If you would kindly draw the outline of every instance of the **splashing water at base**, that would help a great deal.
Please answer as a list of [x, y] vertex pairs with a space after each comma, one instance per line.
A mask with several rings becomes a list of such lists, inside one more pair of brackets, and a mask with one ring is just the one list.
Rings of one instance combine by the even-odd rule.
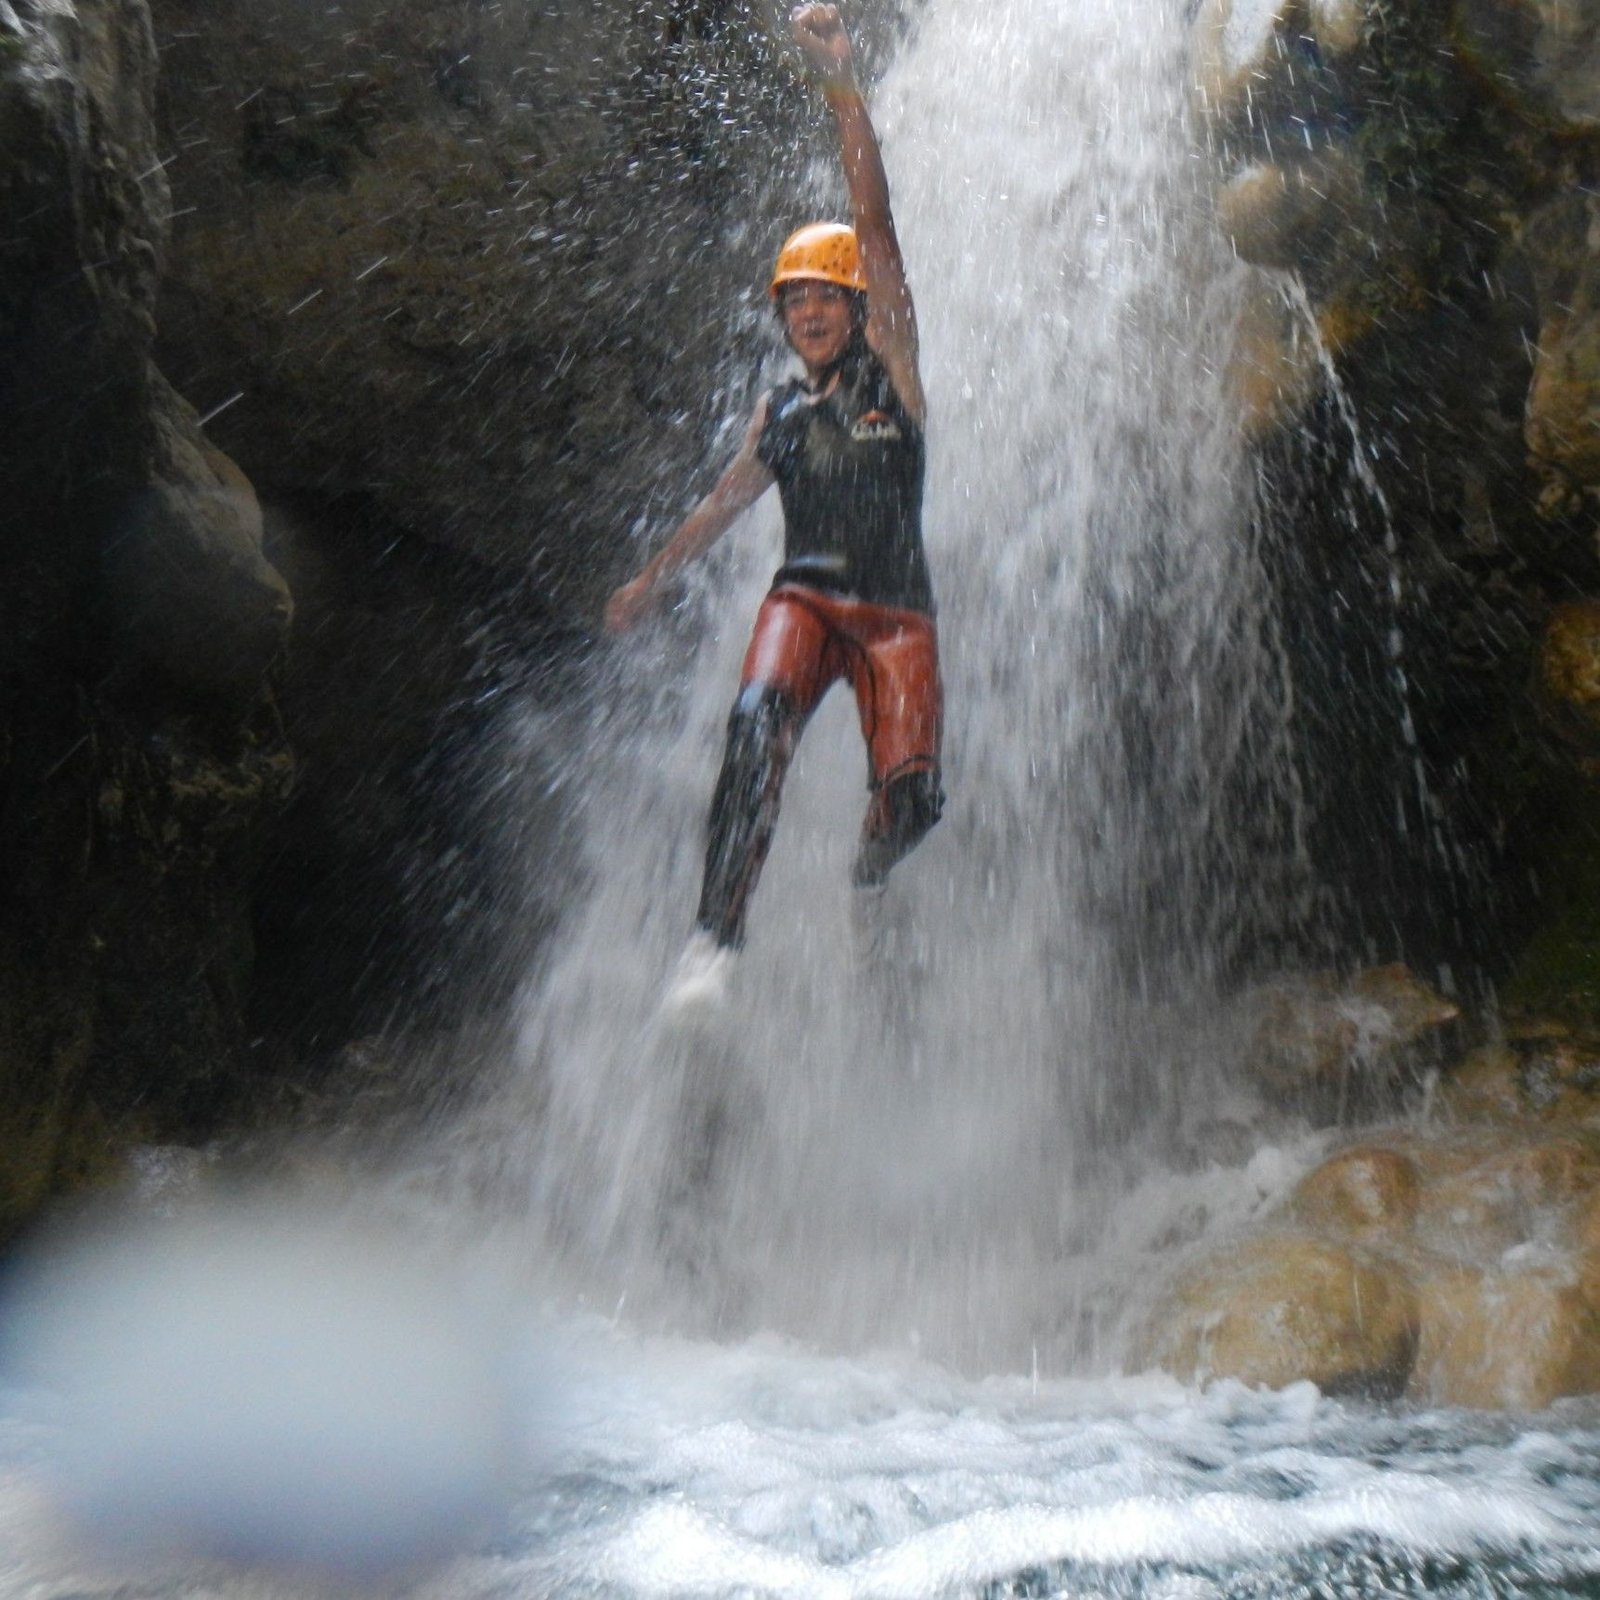
[[[1078, 1383], [1020, 1378], [968, 1381], [904, 1358], [822, 1359], [768, 1338], [731, 1348], [629, 1336], [589, 1318], [541, 1329], [537, 1359], [563, 1406], [538, 1419], [550, 1471], [527, 1485], [501, 1536], [439, 1574], [396, 1590], [423, 1600], [646, 1600], [650, 1597], [781, 1597], [804, 1600], [1030, 1596], [1106, 1600], [1253, 1600], [1337, 1595], [1346, 1600], [1432, 1595], [1468, 1600], [1591, 1596], [1600, 1577], [1600, 1419], [1592, 1405], [1568, 1407], [1536, 1420], [1440, 1413], [1401, 1415], [1321, 1400], [1308, 1384], [1266, 1395], [1225, 1383], [1198, 1397], [1159, 1377]], [[139, 1579], [98, 1571], [54, 1548], [24, 1471], [39, 1442], [36, 1433], [0, 1418], [0, 1593], [42, 1600], [223, 1596], [308, 1600], [306, 1585], [183, 1567]]]
[[[1220, 380], [1233, 314], [1233, 269], [1197, 199], [1198, 161], [1185, 113], [1181, 8], [933, 3], [876, 101], [920, 313], [932, 414], [926, 533], [938, 591], [947, 701], [945, 821], [897, 874], [883, 907], [852, 906], [846, 870], [864, 800], [860, 740], [845, 696], [826, 702], [801, 744], [725, 1026], [716, 1037], [664, 1035], [656, 1005], [696, 904], [704, 814], [743, 641], [780, 543], [775, 506], [765, 505], [731, 536], [738, 550], [707, 602], [716, 622], [680, 702], [619, 737], [596, 734], [584, 893], [526, 998], [519, 1082], [458, 1140], [464, 1157], [534, 1219], [594, 1293], [670, 1319], [673, 1296], [711, 1327], [771, 1326], [846, 1345], [914, 1334], [964, 1363], [1017, 1367], [1042, 1343], [1060, 1358], [1080, 1331], [1040, 1269], [1085, 1246], [1112, 1152], [1172, 1127], [1191, 1098], [1214, 1098], [1221, 1059], [1208, 1002], [1276, 915], [1296, 864], [1279, 682]], [[647, 640], [624, 669], [649, 681], [666, 665]]]
[[1580, 1595], [1600, 1566], [1593, 1534], [1597, 1435], [1592, 1407], [1522, 1432], [1506, 1420], [1425, 1415], [1404, 1419], [1322, 1401], [1308, 1384], [1267, 1396], [1224, 1383], [1200, 1398], [1158, 1377], [1084, 1384], [1011, 1379], [969, 1383], [907, 1361], [823, 1361], [771, 1342], [715, 1352], [657, 1341], [642, 1347], [593, 1327], [573, 1368], [574, 1420], [584, 1439], [525, 1530], [543, 1544], [458, 1575], [452, 1593], [539, 1592], [642, 1596], [760, 1595], [920, 1600], [939, 1595], [1116, 1597], [1123, 1600], [1215, 1600], [1220, 1596]]

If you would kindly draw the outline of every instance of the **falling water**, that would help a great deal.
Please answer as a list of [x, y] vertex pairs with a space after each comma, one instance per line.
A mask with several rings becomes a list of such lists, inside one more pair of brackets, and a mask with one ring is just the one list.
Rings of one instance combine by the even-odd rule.
[[[1138, 1279], [1152, 1214], [1245, 1215], [1282, 1194], [1315, 1151], [1261, 1149], [1245, 1168], [1158, 1175], [1174, 1127], [1218, 1110], [1228, 1046], [1218, 1000], [1274, 944], [1303, 884], [1283, 673], [1256, 564], [1250, 498], [1222, 392], [1234, 273], [1208, 229], [1185, 111], [1180, 7], [929, 0], [918, 33], [875, 98], [923, 321], [932, 421], [927, 535], [940, 593], [949, 710], [946, 821], [900, 871], [876, 956], [863, 960], [845, 881], [862, 795], [862, 755], [844, 696], [825, 704], [803, 743], [726, 1027], [691, 1038], [662, 1031], [656, 1002], [693, 914], [702, 817], [747, 624], [777, 555], [775, 509], [747, 518], [689, 610], [707, 619], [691, 670], [671, 629], [631, 642], [584, 754], [588, 797], [568, 919], [526, 987], [514, 1069], [444, 1142], [433, 1166], [497, 1206], [522, 1259], [529, 1235], [591, 1309], [513, 1315], [535, 1396], [487, 1363], [481, 1404], [452, 1407], [463, 1365], [440, 1331], [477, 1315], [432, 1262], [372, 1260], [368, 1233], [317, 1242], [289, 1285], [249, 1215], [224, 1232], [224, 1330], [242, 1319], [271, 1376], [229, 1358], [202, 1303], [217, 1268], [214, 1230], [136, 1329], [188, 1403], [177, 1426], [149, 1429], [147, 1366], [126, 1364], [127, 1307], [116, 1290], [102, 1324], [109, 1383], [88, 1386], [89, 1438], [112, 1504], [199, 1534], [158, 1576], [89, 1570], [57, 1538], [31, 1472], [43, 1424], [0, 1415], [0, 1592], [41, 1596], [304, 1594], [252, 1573], [234, 1582], [213, 1564], [247, 1530], [259, 1559], [410, 1560], [412, 1504], [438, 1509], [438, 1448], [407, 1444], [407, 1429], [466, 1417], [462, 1458], [493, 1483], [509, 1418], [541, 1448], [491, 1537], [462, 1532], [462, 1559], [400, 1587], [420, 1597], [1099, 1594], [1150, 1600], [1293, 1594], [1592, 1595], [1600, 1433], [1592, 1404], [1527, 1420], [1343, 1406], [1301, 1384], [1271, 1395], [1220, 1382], [1201, 1395], [1162, 1377], [1064, 1379], [1118, 1354], [1095, 1346], [1082, 1285]], [[195, 1337], [222, 1356], [237, 1411], [189, 1391]], [[342, 1460], [362, 1462], [363, 1521], [305, 1502], [307, 1482], [346, 1494]], [[276, 1500], [216, 1464], [269, 1458]], [[328, 1305], [349, 1351], [327, 1351]]]
[[[980, 1364], [1069, 1358], [1078, 1333], [1044, 1267], [1088, 1245], [1115, 1160], [1170, 1127], [1188, 1097], [1215, 1093], [1220, 1053], [1205, 1042], [1215, 994], [1270, 933], [1296, 865], [1282, 692], [1223, 387], [1236, 270], [1211, 229], [1186, 105], [1182, 8], [933, 2], [875, 101], [921, 318], [932, 416], [926, 535], [938, 590], [948, 712], [945, 822], [898, 872], [874, 943], [850, 903], [846, 868], [864, 800], [861, 743], [843, 693], [826, 703], [802, 742], [723, 1035], [689, 1040], [664, 1034], [655, 1007], [695, 906], [704, 813], [746, 631], [780, 545], [776, 505], [764, 504], [729, 537], [734, 550], [707, 578], [706, 631], [687, 683], [594, 735], [582, 886], [550, 962], [528, 984], [516, 1084], [494, 1107], [477, 1161], [602, 1293], [642, 1306], [674, 1284], [723, 1332], [756, 1322], [843, 1342], [906, 1338]], [[621, 676], [647, 682], [672, 665], [657, 638], [632, 644]]]

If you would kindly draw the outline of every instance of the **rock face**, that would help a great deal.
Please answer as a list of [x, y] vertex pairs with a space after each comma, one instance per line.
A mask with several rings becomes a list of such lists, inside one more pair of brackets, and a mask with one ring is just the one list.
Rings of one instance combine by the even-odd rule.
[[1430, 1129], [1394, 1127], [1371, 1131], [1305, 1176], [1276, 1215], [1253, 1233], [1190, 1261], [1165, 1292], [1135, 1346], [1135, 1358], [1196, 1382], [1226, 1376], [1273, 1386], [1308, 1378], [1328, 1390], [1404, 1396], [1419, 1403], [1538, 1409], [1564, 1397], [1600, 1393], [1600, 1048], [1557, 1029], [1474, 1052], [1452, 1073], [1440, 1104], [1445, 1120]]
[[1137, 1359], [1199, 1383], [1227, 1377], [1278, 1388], [1308, 1378], [1327, 1392], [1392, 1397], [1404, 1389], [1416, 1347], [1417, 1313], [1412, 1285], [1386, 1270], [1381, 1261], [1315, 1238], [1285, 1234], [1259, 1238], [1249, 1245], [1211, 1257], [1177, 1282], [1152, 1320]]
[[53, 1189], [104, 1167], [130, 1138], [203, 1130], [229, 1095], [239, 1064], [251, 952], [248, 877], [259, 822], [285, 795], [291, 766], [265, 695], [265, 669], [281, 648], [290, 612], [287, 590], [262, 557], [260, 523], [248, 482], [204, 439], [193, 414], [150, 365], [155, 299], [171, 204], [150, 118], [157, 58], [148, 14], [140, 0], [20, 0], [0, 7], [0, 192], [9, 224], [0, 253], [0, 425], [8, 441], [0, 466], [8, 538], [0, 552], [0, 880], [7, 885], [0, 918], [0, 1237]]
[[[178, 216], [162, 311], [162, 349], [177, 382], [203, 407], [225, 405], [216, 433], [268, 498], [333, 492], [364, 496], [395, 528], [474, 560], [559, 614], [595, 619], [603, 593], [635, 558], [627, 530], [657, 535], [704, 485], [694, 474], [715, 430], [748, 404], [770, 328], [760, 277], [790, 217], [798, 177], [824, 131], [792, 65], [781, 6], [764, 0], [680, 0], [672, 5], [510, 7], [374, 0], [247, 19], [246, 7], [207, 0], [154, 0], [165, 70], [162, 127]], [[852, 11], [869, 63], [894, 9], [879, 2]]]
[[1318, 973], [1262, 987], [1246, 998], [1253, 1025], [1244, 1065], [1254, 1080], [1281, 1097], [1300, 1097], [1328, 1104], [1362, 1104], [1392, 1087], [1427, 1041], [1459, 1016], [1460, 1008], [1425, 984], [1399, 962], [1341, 977], [1332, 973]]
[[[1541, 324], [1527, 406], [1526, 437], [1529, 448], [1545, 475], [1592, 492], [1600, 485], [1600, 203], [1591, 192], [1566, 193], [1542, 209], [1529, 223], [1528, 239], [1538, 258]], [[1594, 72], [1600, 76], [1600, 61], [1594, 62]]]
[[109, 542], [101, 566], [102, 587], [119, 648], [149, 663], [194, 699], [224, 698], [246, 706], [258, 696], [267, 670], [281, 651], [292, 608], [287, 584], [263, 556], [263, 517], [252, 485], [231, 459], [203, 438], [193, 408], [152, 370], [149, 418], [154, 432], [147, 489], [131, 498]]
[[[1462, 0], [1446, 6], [1374, 5], [1369, 0], [1205, 0], [1192, 21], [1193, 107], [1214, 161], [1217, 222], [1246, 270], [1237, 348], [1230, 368], [1241, 426], [1257, 446], [1264, 484], [1262, 518], [1290, 552], [1282, 564], [1288, 646], [1301, 703], [1307, 707], [1308, 841], [1341, 926], [1309, 936], [1340, 949], [1405, 955], [1421, 971], [1445, 963], [1502, 976], [1506, 949], [1595, 887], [1572, 871], [1579, 850], [1591, 850], [1600, 814], [1582, 739], [1550, 739], [1551, 722], [1529, 714], [1538, 645], [1554, 607], [1600, 593], [1600, 13], [1594, 5]], [[1581, 734], [1585, 712], [1553, 718], [1557, 732]]]

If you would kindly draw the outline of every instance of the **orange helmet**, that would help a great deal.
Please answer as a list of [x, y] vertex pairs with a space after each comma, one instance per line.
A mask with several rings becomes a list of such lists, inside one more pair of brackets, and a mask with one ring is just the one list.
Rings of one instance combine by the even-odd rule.
[[832, 283], [855, 292], [865, 293], [867, 286], [855, 233], [848, 225], [820, 221], [802, 227], [790, 235], [780, 249], [769, 288], [769, 296], [775, 300], [786, 283], [806, 280]]

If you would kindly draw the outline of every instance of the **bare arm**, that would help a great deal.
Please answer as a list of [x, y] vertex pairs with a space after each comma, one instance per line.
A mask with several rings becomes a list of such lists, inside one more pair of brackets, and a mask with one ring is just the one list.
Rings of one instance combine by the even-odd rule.
[[742, 512], [749, 508], [775, 480], [756, 454], [756, 446], [766, 421], [767, 403], [765, 395], [757, 405], [739, 450], [708, 494], [685, 517], [661, 551], [630, 581], [613, 592], [605, 608], [604, 621], [607, 631], [617, 635], [629, 630], [654, 608], [667, 581], [711, 548]]
[[840, 154], [867, 286], [868, 303], [867, 340], [884, 364], [902, 404], [915, 421], [924, 421], [925, 401], [920, 378], [915, 310], [893, 220], [887, 179], [876, 134], [855, 79], [849, 40], [836, 5], [813, 3], [799, 6], [790, 18], [794, 37], [820, 79], [835, 121]]

